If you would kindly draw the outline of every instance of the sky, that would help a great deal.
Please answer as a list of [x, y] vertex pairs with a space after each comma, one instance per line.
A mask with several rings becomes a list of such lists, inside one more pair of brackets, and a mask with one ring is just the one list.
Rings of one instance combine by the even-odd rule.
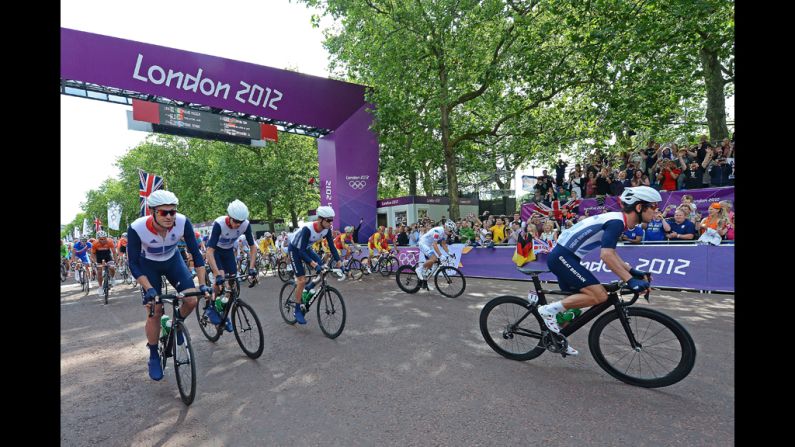
[[[61, 0], [61, 27], [121, 38], [283, 69], [288, 68], [312, 75], [328, 77], [328, 53], [322, 46], [322, 30], [311, 28], [310, 19], [314, 11], [301, 4], [284, 0], [237, 0], [230, 2], [199, 0], [184, 1], [140, 0], [133, 2], [109, 2], [105, 0]], [[131, 106], [61, 95], [61, 224], [68, 224], [81, 210], [80, 205], [89, 190], [96, 189], [108, 178], [117, 178], [119, 171], [114, 164], [117, 159], [144, 139], [148, 133], [128, 130], [126, 112]], [[327, 18], [321, 21], [321, 28], [329, 27], [333, 21]]]

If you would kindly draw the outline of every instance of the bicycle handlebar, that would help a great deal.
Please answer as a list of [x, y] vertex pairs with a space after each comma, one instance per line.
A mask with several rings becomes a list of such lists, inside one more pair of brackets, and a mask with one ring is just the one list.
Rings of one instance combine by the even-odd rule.
[[191, 292], [183, 293], [179, 292], [175, 294], [169, 294], [157, 295], [152, 301], [149, 310], [149, 317], [154, 317], [155, 305], [160, 304], [164, 301], [167, 302], [171, 302], [188, 297], [199, 296], [204, 296], [205, 292], [197, 291], [195, 292]]

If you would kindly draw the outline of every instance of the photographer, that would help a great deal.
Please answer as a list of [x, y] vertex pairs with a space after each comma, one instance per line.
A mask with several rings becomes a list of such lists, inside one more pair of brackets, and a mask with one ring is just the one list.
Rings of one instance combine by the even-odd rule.
[[709, 174], [710, 179], [708, 184], [712, 187], [730, 186], [730, 181], [729, 177], [732, 172], [732, 167], [727, 162], [720, 147], [716, 147], [712, 149], [711, 158], [709, 154], [706, 158], [710, 160], [706, 167], [706, 170]]
[[565, 170], [568, 164], [561, 159], [563, 158], [559, 158], [555, 166], [556, 176], [555, 181], [557, 186], [561, 186], [564, 180], [565, 174]]
[[657, 176], [658, 181], [661, 186], [660, 191], [676, 191], [676, 181], [682, 170], [677, 169], [674, 161], [669, 159], [661, 159], [661, 164], [662, 166], [660, 172]]

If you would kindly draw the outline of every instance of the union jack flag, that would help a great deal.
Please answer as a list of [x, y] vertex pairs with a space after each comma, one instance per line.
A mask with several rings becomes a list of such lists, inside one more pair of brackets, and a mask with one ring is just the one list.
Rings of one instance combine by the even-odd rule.
[[139, 170], [139, 188], [140, 210], [140, 216], [146, 216], [150, 214], [147, 204], [147, 198], [152, 192], [163, 188], [163, 178], [146, 172], [140, 169]]
[[531, 210], [549, 217], [554, 217], [555, 219], [560, 221], [567, 212], [576, 207], [583, 201], [580, 199], [570, 200], [561, 206], [559, 199], [552, 202], [552, 207], [547, 206], [542, 203], [534, 204], [536, 203], [530, 205]]
[[101, 230], [102, 230], [102, 221], [97, 217], [95, 217], [94, 221], [95, 229], [95, 233]]
[[535, 254], [544, 253], [549, 253], [552, 249], [556, 243], [554, 240], [546, 241], [536, 238], [532, 238], [533, 246], [533, 251]]

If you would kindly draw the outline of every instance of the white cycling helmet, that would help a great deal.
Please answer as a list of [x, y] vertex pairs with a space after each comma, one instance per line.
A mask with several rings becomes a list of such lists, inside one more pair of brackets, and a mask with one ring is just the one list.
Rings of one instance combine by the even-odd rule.
[[332, 207], [328, 206], [321, 206], [317, 208], [316, 213], [319, 219], [320, 218], [331, 218], [335, 217], [335, 213]]
[[349, 225], [344, 228], [344, 231], [347, 233], [352, 233], [354, 229], [354, 227]]
[[89, 241], [88, 240], [88, 237], [84, 235], [80, 237], [80, 241], [85, 242]]
[[236, 199], [228, 205], [227, 212], [230, 217], [234, 219], [239, 221], [243, 221], [247, 219], [249, 215], [249, 211], [246, 205], [241, 201]]
[[653, 188], [646, 186], [625, 188], [620, 197], [620, 201], [625, 204], [630, 205], [640, 202], [653, 203], [661, 202], [662, 200], [661, 196], [658, 191]]
[[96, 235], [98, 239], [99, 238], [107, 237], [107, 233], [105, 231], [99, 230]]
[[125, 231], [123, 234], [122, 232], [122, 237], [127, 237], [127, 233]]
[[163, 189], [152, 192], [148, 197], [147, 200], [148, 207], [153, 208], [163, 205], [178, 205], [179, 202], [177, 198], [172, 192]]
[[444, 225], [445, 229], [446, 229], [451, 232], [456, 230], [456, 226], [455, 222], [451, 220], [447, 220]]

